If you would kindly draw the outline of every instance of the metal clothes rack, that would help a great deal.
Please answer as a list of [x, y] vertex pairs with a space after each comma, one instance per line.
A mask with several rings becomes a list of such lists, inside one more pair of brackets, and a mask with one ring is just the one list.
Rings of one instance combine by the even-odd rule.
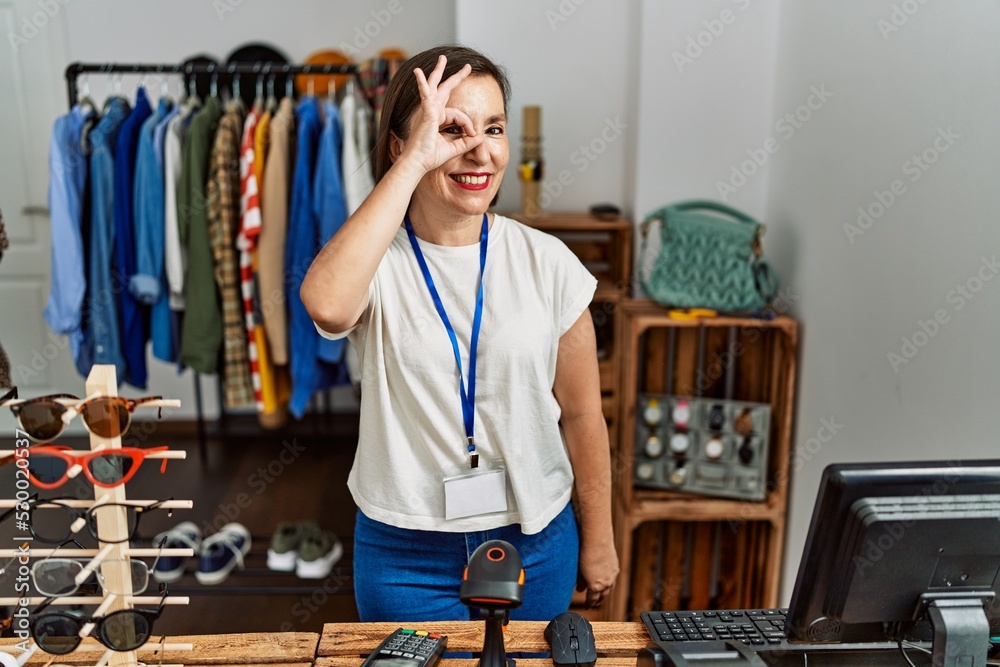
[[243, 62], [220, 65], [209, 63], [133, 63], [73, 63], [67, 66], [65, 74], [69, 104], [71, 108], [78, 101], [77, 81], [80, 75], [89, 74], [161, 74], [182, 75], [186, 78], [198, 74], [223, 75], [245, 74], [260, 77], [283, 76], [301, 74], [350, 74], [357, 75], [358, 69], [356, 64], [296, 65], [263, 62]]
[[[359, 68], [355, 64], [293, 65], [262, 61], [221, 64], [196, 62], [184, 63], [92, 63], [74, 62], [67, 66], [65, 73], [69, 106], [73, 107], [78, 101], [78, 80], [81, 75], [154, 74], [183, 76], [186, 85], [190, 83], [190, 78], [199, 74], [212, 74], [214, 82], [217, 76], [248, 75], [252, 78], [288, 77], [298, 74], [347, 74], [357, 76]], [[200, 375], [194, 371], [194, 388], [197, 423], [197, 433], [201, 464], [207, 465], [206, 433]], [[220, 382], [218, 387], [220, 418], [224, 433], [227, 429], [228, 418]], [[321, 403], [314, 398], [313, 405], [321, 404], [328, 417], [332, 402], [330, 395], [324, 395]]]

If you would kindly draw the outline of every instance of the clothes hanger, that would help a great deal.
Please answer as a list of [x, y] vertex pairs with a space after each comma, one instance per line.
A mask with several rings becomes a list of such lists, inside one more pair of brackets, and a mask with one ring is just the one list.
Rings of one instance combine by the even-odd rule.
[[327, 92], [327, 98], [330, 103], [336, 104], [336, 91], [337, 93], [336, 78], [334, 77], [329, 77], [329, 82]]
[[231, 96], [228, 106], [228, 108], [242, 111], [244, 108], [244, 104], [240, 92], [240, 73], [235, 70], [230, 89]]
[[255, 98], [253, 104], [253, 109], [258, 115], [263, 113], [265, 108], [264, 89], [264, 80], [260, 72], [262, 65], [261, 61], [254, 64], [255, 81], [256, 87]]
[[102, 111], [103, 113], [107, 113], [113, 102], [117, 100], [127, 106], [127, 102], [121, 94], [121, 73], [113, 72], [110, 62], [101, 68], [109, 75], [105, 82], [106, 87], [105, 100]]
[[89, 136], [90, 132], [96, 125], [99, 119], [99, 113], [97, 105], [90, 95], [89, 74], [83, 74], [82, 92], [82, 96], [78, 103], [85, 118], [79, 137], [79, 148], [81, 156], [89, 156], [91, 152], [91, 145], [89, 141]]
[[294, 94], [294, 75], [288, 73], [287, 67], [285, 68], [286, 76], [286, 84], [285, 97], [290, 99], [294, 102], [295, 99]]
[[[188, 115], [201, 106], [201, 101], [197, 94], [197, 80], [194, 74], [194, 69], [193, 65], [189, 63], [185, 69], [185, 74], [187, 82], [186, 90], [187, 94], [183, 101], [183, 114]], [[182, 78], [182, 89], [184, 87]]]
[[160, 90], [159, 99], [164, 101], [168, 105], [168, 109], [172, 108], [174, 103], [173, 99], [170, 97], [169, 84], [169, 78], [162, 65], [157, 65], [156, 72], [160, 78]]
[[[277, 111], [278, 101], [274, 91], [276, 74], [270, 74], [267, 78], [267, 96], [266, 105], [267, 111], [273, 115]], [[265, 72], [269, 72], [271, 64], [266, 62], [265, 67]]]
[[89, 74], [85, 73], [82, 76], [82, 83], [78, 83], [78, 94], [79, 98], [78, 103], [84, 113], [97, 113], [97, 107], [90, 95]]
[[210, 93], [210, 98], [218, 99], [218, 75], [217, 68], [213, 65], [211, 68]]

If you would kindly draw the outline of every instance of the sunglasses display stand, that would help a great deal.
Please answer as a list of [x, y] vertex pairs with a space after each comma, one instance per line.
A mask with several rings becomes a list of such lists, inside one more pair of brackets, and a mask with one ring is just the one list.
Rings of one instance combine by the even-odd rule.
[[[98, 523], [98, 534], [110, 541], [101, 549], [102, 559], [99, 569], [109, 589], [126, 592], [131, 591], [132, 584], [131, 569], [127, 565], [129, 556], [193, 556], [193, 549], [134, 549], [129, 546], [129, 525], [123, 512], [95, 512]], [[99, 604], [94, 616], [102, 616], [118, 610], [160, 605], [160, 596], [107, 595], [103, 597], [70, 597], [56, 598], [52, 604]], [[87, 396], [117, 396], [118, 386], [115, 366], [111, 365], [94, 365], [86, 382]], [[105, 651], [104, 656], [94, 663], [99, 666], [122, 667], [139, 665], [137, 651], [107, 651], [99, 644], [83, 643], [76, 651]], [[68, 505], [87, 508], [106, 503], [126, 503], [125, 484], [109, 488], [94, 487], [94, 501], [63, 501]], [[91, 450], [108, 450], [122, 448], [121, 437], [106, 438], [90, 433]], [[98, 554], [97, 549], [58, 549], [59, 555], [69, 557], [92, 557]], [[191, 644], [155, 644], [157, 651], [193, 651]], [[194, 504], [190, 501], [170, 500], [159, 505], [164, 508], [190, 509]], [[166, 605], [185, 605], [190, 602], [187, 596], [170, 596], [161, 600]], [[185, 458], [186, 451], [167, 451], [149, 458]], [[49, 556], [55, 549], [32, 549], [27, 559]], [[17, 598], [0, 598], [0, 604], [15, 607], [24, 602]], [[22, 555], [18, 550], [0, 550], [0, 558], [11, 558]], [[0, 508], [10, 508], [18, 504], [16, 500], [0, 500]], [[44, 598], [33, 598], [27, 601], [30, 606], [40, 604]], [[133, 501], [129, 504], [144, 505], [157, 501]], [[14, 455], [13, 450], [1, 454]], [[155, 648], [151, 640], [147, 646]]]

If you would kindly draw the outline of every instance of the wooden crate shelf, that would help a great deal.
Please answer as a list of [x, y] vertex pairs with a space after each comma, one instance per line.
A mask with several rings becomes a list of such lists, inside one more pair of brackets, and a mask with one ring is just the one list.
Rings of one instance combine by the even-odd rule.
[[[646, 609], [702, 609], [776, 606], [787, 509], [789, 457], [793, 418], [798, 332], [798, 322], [783, 315], [770, 320], [720, 316], [693, 321], [669, 319], [667, 310], [648, 300], [623, 300], [621, 326], [618, 333], [621, 355], [618, 449], [613, 459], [615, 534], [622, 569], [605, 620], [635, 618]], [[771, 407], [766, 498], [760, 502], [727, 499], [665, 490], [634, 488], [635, 426], [637, 396], [639, 391], [689, 397], [721, 398], [768, 403]], [[678, 593], [675, 577], [686, 577], [683, 594]]]
[[[678, 522], [657, 521], [641, 523], [635, 531], [631, 550], [632, 564], [629, 584], [632, 592], [629, 614], [638, 619], [640, 612], [655, 609], [735, 609], [759, 606], [755, 602], [765, 596], [769, 582], [758, 575], [758, 570], [766, 566], [774, 526], [765, 521], [728, 522], [722, 521]], [[720, 545], [715, 558], [696, 557], [701, 553], [712, 553], [716, 541]], [[695, 554], [694, 558], [687, 558], [687, 552]]]

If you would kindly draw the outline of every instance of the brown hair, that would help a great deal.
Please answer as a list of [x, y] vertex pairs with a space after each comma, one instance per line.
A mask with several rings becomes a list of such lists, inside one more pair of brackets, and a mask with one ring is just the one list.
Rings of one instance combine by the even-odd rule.
[[473, 75], [488, 75], [497, 82], [502, 94], [506, 115], [510, 94], [510, 85], [505, 71], [481, 53], [468, 47], [457, 45], [440, 45], [424, 51], [412, 57], [401, 65], [396, 75], [390, 80], [384, 100], [377, 140], [374, 149], [374, 174], [376, 183], [381, 180], [393, 163], [390, 157], [390, 132], [402, 139], [407, 139], [410, 118], [420, 105], [420, 96], [414, 72], [417, 67], [427, 76], [431, 75], [440, 55], [445, 55], [447, 62], [442, 80], [458, 72], [467, 64], [471, 65]]

